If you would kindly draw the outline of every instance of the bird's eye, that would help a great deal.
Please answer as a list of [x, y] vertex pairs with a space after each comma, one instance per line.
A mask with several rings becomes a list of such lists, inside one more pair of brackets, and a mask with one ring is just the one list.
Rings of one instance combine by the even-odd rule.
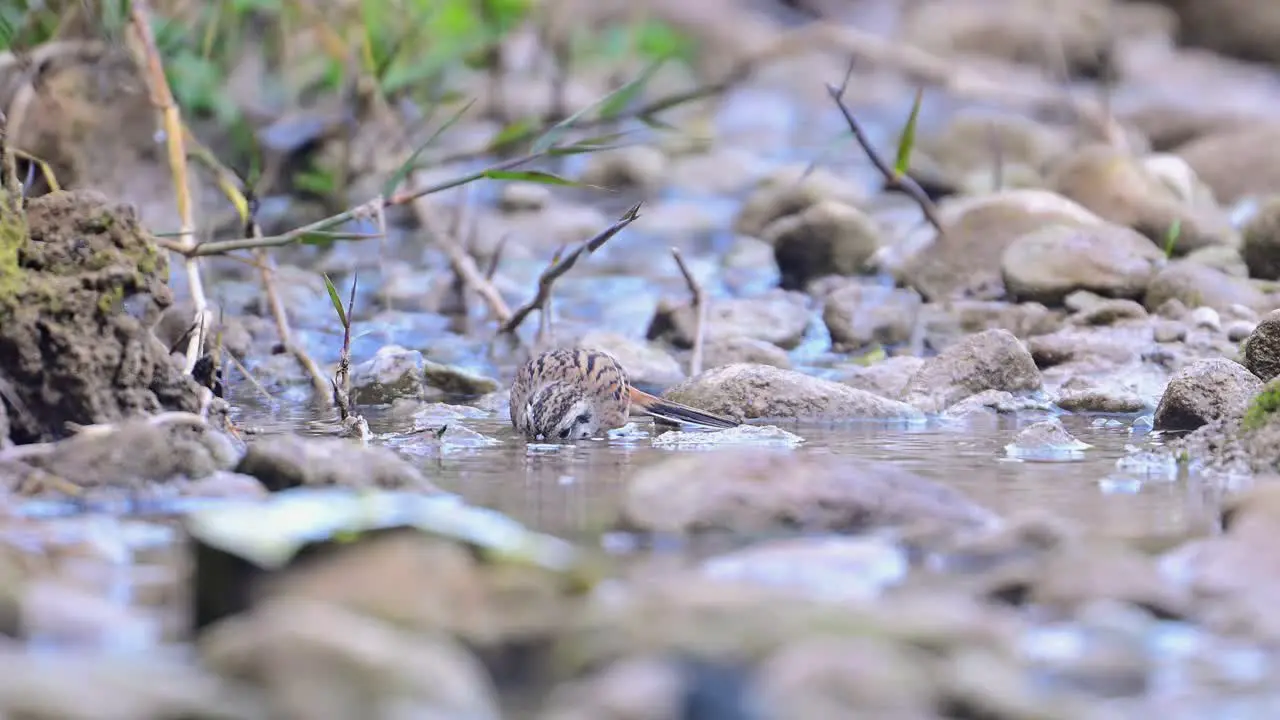
[[591, 416], [589, 412], [584, 412], [575, 418], [575, 424], [584, 425], [590, 422]]
[[566, 427], [559, 432], [559, 437], [562, 439], [567, 439], [570, 433], [571, 429], [570, 427]]

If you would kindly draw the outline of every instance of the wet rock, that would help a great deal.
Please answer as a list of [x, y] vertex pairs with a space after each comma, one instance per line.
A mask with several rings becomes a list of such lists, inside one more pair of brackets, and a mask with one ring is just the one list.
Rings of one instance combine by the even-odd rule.
[[1120, 542], [1082, 540], [1064, 545], [1040, 560], [1028, 601], [1061, 611], [1072, 612], [1096, 600], [1109, 600], [1125, 602], [1145, 609], [1159, 617], [1183, 617], [1189, 610], [1189, 599], [1185, 592], [1163, 578], [1154, 559]]
[[851, 532], [928, 520], [960, 525], [983, 524], [994, 516], [951, 488], [925, 480], [896, 465], [873, 463], [850, 464], [837, 456], [745, 449], [680, 455], [641, 469], [629, 479], [621, 522], [622, 526], [650, 532], [669, 533], [693, 533], [713, 531], [748, 533], [788, 528], [821, 531]]
[[738, 420], [758, 418], [785, 418], [813, 421], [827, 421], [869, 418], [886, 419], [912, 419], [920, 416], [919, 411], [907, 404], [877, 396], [842, 384], [797, 372], [764, 365], [734, 364], [709, 370], [670, 389], [663, 395], [669, 399]]
[[[1178, 226], [1178, 232], [1172, 249], [1178, 256], [1211, 245], [1237, 245], [1238, 239], [1226, 215], [1188, 167], [1178, 159], [1167, 156], [1139, 159], [1112, 147], [1099, 145], [1084, 148], [1058, 165], [1050, 178], [1051, 187], [1109, 221], [1138, 231], [1163, 247], [1171, 227]], [[1178, 185], [1170, 181], [1169, 175], [1176, 175], [1182, 170]]]
[[426, 387], [438, 390], [448, 396], [477, 397], [499, 390], [500, 383], [495, 379], [473, 373], [461, 368], [428, 360], [423, 362], [423, 377]]
[[[798, 346], [810, 321], [810, 302], [808, 296], [802, 293], [776, 289], [767, 293], [750, 298], [710, 299], [707, 307], [705, 339], [708, 343], [730, 337], [745, 337], [766, 341], [785, 349], [792, 349]], [[647, 332], [648, 340], [667, 339], [679, 347], [686, 348], [692, 347], [697, 329], [697, 314], [690, 302], [677, 305], [665, 302], [660, 304]]]
[[223, 679], [193, 664], [166, 658], [159, 654], [86, 649], [73, 653], [49, 653], [33, 657], [29, 649], [5, 648], [0, 655], [0, 710], [6, 714], [39, 718], [131, 718], [200, 717], [244, 720], [269, 715], [260, 698], [231, 679]]
[[1225, 332], [1229, 341], [1238, 343], [1247, 340], [1250, 335], [1254, 332], [1258, 324], [1252, 321], [1244, 320], [1237, 320], [1229, 323], [1225, 329]]
[[933, 716], [936, 690], [928, 665], [916, 650], [879, 638], [811, 638], [789, 645], [768, 658], [756, 671], [762, 706], [771, 718], [800, 717], [827, 720], [865, 715], [879, 717], [924, 718]]
[[84, 489], [103, 488], [138, 490], [152, 483], [181, 479], [201, 479], [218, 471], [231, 469], [240, 460], [241, 452], [231, 439], [192, 416], [191, 420], [182, 419], [161, 423], [138, 420], [105, 429], [94, 429], [59, 442], [46, 453], [29, 457], [24, 462], [39, 473], [27, 475], [20, 491], [29, 494], [39, 494], [47, 484], [41, 480], [45, 474]]
[[938, 680], [939, 706], [952, 716], [980, 718], [1005, 718], [1023, 720], [1067, 720], [1085, 714], [1080, 701], [1037, 683], [1009, 653], [1000, 653], [985, 649], [959, 648], [943, 667]]
[[871, 365], [850, 367], [848, 373], [841, 376], [840, 381], [849, 386], [891, 399], [901, 399], [911, 379], [927, 361], [923, 358], [905, 355], [891, 357]]
[[921, 298], [913, 291], [888, 287], [858, 284], [849, 284], [837, 289], [826, 297], [823, 318], [835, 346], [855, 349], [874, 344], [893, 346], [910, 342], [917, 327]]
[[1213, 191], [1218, 200], [1223, 203], [1234, 203], [1246, 196], [1280, 195], [1280, 123], [1252, 123], [1241, 127], [1228, 127], [1206, 135], [1178, 148], [1176, 152], [1194, 169], [1196, 173]]
[[784, 369], [790, 369], [791, 363], [787, 353], [776, 345], [763, 340], [741, 336], [726, 336], [707, 341], [704, 347], [704, 368], [709, 369], [737, 363], [767, 365]]
[[265, 438], [249, 443], [247, 451], [236, 468], [236, 472], [256, 477], [270, 490], [277, 491], [302, 486], [339, 486], [353, 488], [403, 489], [430, 493], [439, 491], [415, 468], [389, 449], [374, 446], [368, 447], [340, 438], [309, 438], [297, 436], [282, 435]]
[[1103, 296], [1119, 298], [1140, 298], [1165, 259], [1163, 252], [1145, 237], [1125, 227], [1105, 225], [1084, 228], [1060, 225], [1051, 225], [1017, 238], [1006, 248], [1001, 260], [1001, 270], [1006, 290], [1018, 300], [1040, 302], [1049, 306], [1060, 305], [1069, 293], [1080, 290], [1089, 290]]
[[1188, 319], [1193, 328], [1208, 330], [1215, 333], [1221, 331], [1221, 319], [1219, 313], [1214, 309], [1210, 307], [1199, 307], [1192, 311]]
[[[184, 300], [168, 307], [161, 315], [153, 331], [165, 348], [177, 348], [181, 351], [185, 351], [185, 338], [189, 338], [195, 318], [194, 305], [188, 300]], [[210, 311], [213, 315], [214, 321], [210, 330], [210, 344], [221, 341], [221, 347], [241, 359], [245, 358], [253, 341], [253, 337], [242, 319], [220, 312], [217, 307], [211, 307]]]
[[882, 538], [813, 537], [766, 541], [735, 551], [711, 557], [702, 563], [702, 573], [717, 579], [790, 589], [813, 597], [837, 601], [869, 600], [879, 596], [888, 588], [903, 580], [908, 570], [908, 558], [898, 543]]
[[851, 276], [863, 273], [867, 262], [879, 248], [881, 232], [872, 218], [854, 207], [832, 200], [822, 200], [795, 214], [782, 217], [769, 224], [760, 237], [772, 245], [781, 275], [781, 288], [793, 290], [801, 289], [812, 279], [829, 275]]
[[1239, 248], [1221, 245], [1219, 246], [1207, 246], [1188, 253], [1185, 257], [1189, 261], [1217, 269], [1228, 275], [1239, 278], [1248, 278], [1250, 274]]
[[1231, 276], [1217, 269], [1189, 261], [1183, 260], [1169, 263], [1151, 281], [1144, 299], [1145, 306], [1150, 310], [1155, 310], [1167, 301], [1177, 299], [1189, 308], [1205, 306], [1223, 310], [1237, 304], [1253, 308], [1263, 307], [1267, 304], [1266, 296], [1248, 280]]
[[8, 260], [10, 267], [0, 266], [0, 381], [5, 384], [4, 402], [9, 406], [10, 438], [18, 443], [54, 440], [68, 435], [67, 422], [85, 425], [111, 422], [163, 410], [196, 411], [200, 408], [199, 387], [171, 361], [167, 350], [148, 329], [173, 300], [165, 282], [168, 271], [166, 256], [158, 250], [130, 207], [110, 205], [102, 195], [90, 192], [58, 192], [28, 201], [26, 217], [30, 238]]
[[379, 348], [374, 357], [355, 366], [352, 370], [352, 401], [365, 405], [387, 404], [401, 398], [422, 398], [425, 392], [423, 380], [425, 360], [421, 352], [396, 345], [389, 345]]
[[[1071, 140], [1068, 134], [1021, 115], [1002, 113], [960, 111], [939, 134], [918, 136], [915, 157], [927, 157], [935, 162], [941, 175], [958, 189], [971, 194], [985, 193], [1008, 188], [1039, 186], [1043, 184], [1041, 169], [1047, 162], [1069, 149]], [[1004, 188], [993, 187], [998, 162]], [[1026, 179], [1029, 185], [1018, 184], [1018, 179]]]
[[992, 390], [985, 390], [946, 407], [940, 414], [942, 418], [967, 420], [982, 416], [992, 416], [998, 414], [1010, 415], [1030, 409], [1047, 409], [1047, 404], [1024, 398], [1019, 398], [1006, 391]]
[[1263, 381], [1267, 382], [1280, 375], [1280, 310], [1274, 310], [1263, 318], [1251, 332], [1243, 347], [1243, 363], [1245, 367]]
[[183, 497], [218, 499], [236, 499], [257, 500], [262, 499], [269, 495], [269, 491], [258, 479], [248, 475], [227, 471], [217, 471], [205, 477], [180, 485], [180, 490]]
[[1188, 333], [1188, 329], [1184, 323], [1172, 320], [1160, 320], [1152, 325], [1153, 339], [1159, 343], [1169, 343], [1182, 342], [1186, 340]]
[[735, 232], [762, 238], [766, 227], [781, 218], [803, 212], [809, 207], [823, 200], [832, 200], [842, 202], [847, 205], [857, 206], [863, 198], [863, 194], [855, 183], [835, 175], [822, 167], [806, 173], [804, 169], [788, 169], [776, 172], [763, 180], [749, 196], [734, 221], [733, 228]]
[[1167, 4], [1178, 13], [1179, 42], [1187, 45], [1210, 49], [1235, 58], [1275, 64], [1280, 64], [1280, 50], [1276, 46], [1280, 36], [1280, 11], [1266, 0], [1173, 0]]
[[1063, 384], [1058, 393], [1057, 404], [1060, 408], [1072, 412], [1127, 413], [1140, 412], [1146, 408], [1146, 402], [1136, 393], [1123, 388], [1082, 377], [1075, 377]]
[[[905, 18], [905, 42], [942, 54], [987, 55], [1018, 63], [1029, 63], [1058, 72], [1064, 70], [1072, 75], [1098, 76], [1111, 65], [1113, 35], [1109, 32], [1110, 4], [1104, 0], [1089, 0], [1048, 8], [1031, 0], [1016, 0], [995, 5], [978, 0], [930, 0], [910, 7]], [[1046, 42], [1044, 32], [1047, 23], [1054, 27], [1054, 42]]]
[[619, 660], [606, 668], [583, 679], [559, 685], [552, 691], [545, 708], [538, 716], [539, 720], [626, 720], [647, 718], [663, 720], [681, 717], [680, 701], [684, 683], [680, 670], [675, 663], [661, 658], [644, 656]]
[[613, 190], [629, 190], [651, 193], [663, 184], [668, 162], [666, 156], [660, 148], [650, 145], [632, 145], [627, 147], [591, 154], [580, 177], [581, 182]]
[[1280, 279], [1280, 195], [1275, 195], [1262, 204], [1243, 230], [1242, 256], [1248, 268], [1249, 276], [1262, 279], [1273, 280]]
[[935, 413], [956, 402], [985, 390], [1026, 391], [1041, 389], [1042, 379], [1030, 352], [1010, 333], [1002, 330], [990, 330], [969, 337], [949, 347], [936, 357], [929, 359], [911, 379], [903, 396], [906, 402], [926, 412]]
[[234, 617], [208, 630], [201, 639], [200, 648], [204, 662], [221, 673], [247, 680], [265, 693], [274, 711], [285, 716], [323, 718], [385, 717], [398, 714], [415, 717], [497, 720], [501, 717], [493, 683], [478, 659], [458, 642], [443, 635], [416, 635], [380, 618], [366, 616], [346, 608], [303, 599], [285, 599], [267, 603], [245, 617]]
[[1060, 195], [1042, 190], [1011, 190], [984, 196], [950, 198], [939, 204], [939, 215], [948, 232], [939, 239], [933, 231], [921, 230], [919, 236], [908, 237], [895, 252], [902, 257], [887, 255], [881, 262], [906, 285], [915, 289], [930, 302], [967, 296], [993, 300], [1004, 294], [1000, 271], [1001, 259], [1007, 247], [1019, 237], [1051, 224], [1079, 227], [1102, 226], [1105, 221], [1078, 204]]
[[685, 379], [686, 375], [680, 364], [669, 354], [655, 345], [616, 333], [594, 331], [588, 333], [578, 340], [577, 345], [581, 347], [602, 350], [614, 356], [626, 371], [633, 384], [649, 385], [665, 387], [679, 382]]
[[1012, 303], [997, 301], [960, 300], [926, 309], [942, 310], [944, 314], [953, 314], [961, 333], [968, 334], [998, 329], [1007, 331], [1021, 338], [1049, 333], [1061, 328], [1061, 316], [1039, 303]]
[[1174, 375], [1160, 400], [1154, 415], [1154, 428], [1160, 430], [1190, 431], [1196, 429], [1212, 421], [1243, 416], [1254, 396], [1261, 390], [1263, 383], [1240, 364], [1226, 359], [1206, 359], [1192, 362]]
[[529, 182], [512, 182], [504, 184], [499, 196], [498, 203], [501, 210], [508, 213], [537, 211], [542, 209], [551, 201], [551, 191], [546, 185]]
[[1018, 432], [1011, 444], [1005, 446], [1006, 455], [1016, 458], [1050, 460], [1063, 459], [1072, 459], [1091, 446], [1080, 441], [1070, 434], [1059, 419], [1053, 418], [1035, 423]]
[[1147, 319], [1149, 315], [1146, 309], [1136, 301], [1127, 299], [1114, 299], [1097, 302], [1069, 317], [1068, 321], [1072, 324], [1082, 326], [1109, 326], [1124, 322]]
[[1112, 326], [1087, 329], [1070, 326], [1056, 333], [1034, 337], [1027, 339], [1027, 346], [1037, 366], [1043, 369], [1074, 362], [1109, 368], [1140, 360], [1151, 339], [1150, 331], [1143, 327]]

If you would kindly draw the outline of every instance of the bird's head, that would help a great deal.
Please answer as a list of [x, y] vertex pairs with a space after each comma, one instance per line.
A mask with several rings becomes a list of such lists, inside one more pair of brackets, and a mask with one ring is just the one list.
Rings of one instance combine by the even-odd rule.
[[560, 440], [576, 440], [590, 437], [595, 434], [599, 422], [595, 411], [583, 390], [572, 383], [555, 382], [544, 385], [528, 401], [525, 408], [526, 422], [530, 435], [536, 439], [553, 441]]

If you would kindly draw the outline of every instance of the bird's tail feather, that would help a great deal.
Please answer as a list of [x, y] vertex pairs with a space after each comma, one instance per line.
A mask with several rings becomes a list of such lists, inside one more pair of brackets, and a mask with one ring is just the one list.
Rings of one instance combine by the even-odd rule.
[[674, 423], [695, 425], [712, 428], [723, 429], [738, 427], [741, 423], [679, 403], [647, 394], [631, 388], [632, 402], [647, 414]]

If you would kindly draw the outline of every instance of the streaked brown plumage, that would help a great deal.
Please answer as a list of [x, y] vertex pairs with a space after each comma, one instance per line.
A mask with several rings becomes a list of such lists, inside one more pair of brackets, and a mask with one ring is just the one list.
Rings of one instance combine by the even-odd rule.
[[519, 369], [513, 382], [510, 395], [510, 415], [513, 426], [528, 438], [552, 440], [584, 439], [626, 425], [632, 405], [652, 416], [675, 422], [718, 428], [736, 427], [739, 423], [684, 405], [659, 398], [631, 387], [625, 370], [615, 358], [603, 351], [580, 348], [561, 348], [544, 352], [532, 358]]

